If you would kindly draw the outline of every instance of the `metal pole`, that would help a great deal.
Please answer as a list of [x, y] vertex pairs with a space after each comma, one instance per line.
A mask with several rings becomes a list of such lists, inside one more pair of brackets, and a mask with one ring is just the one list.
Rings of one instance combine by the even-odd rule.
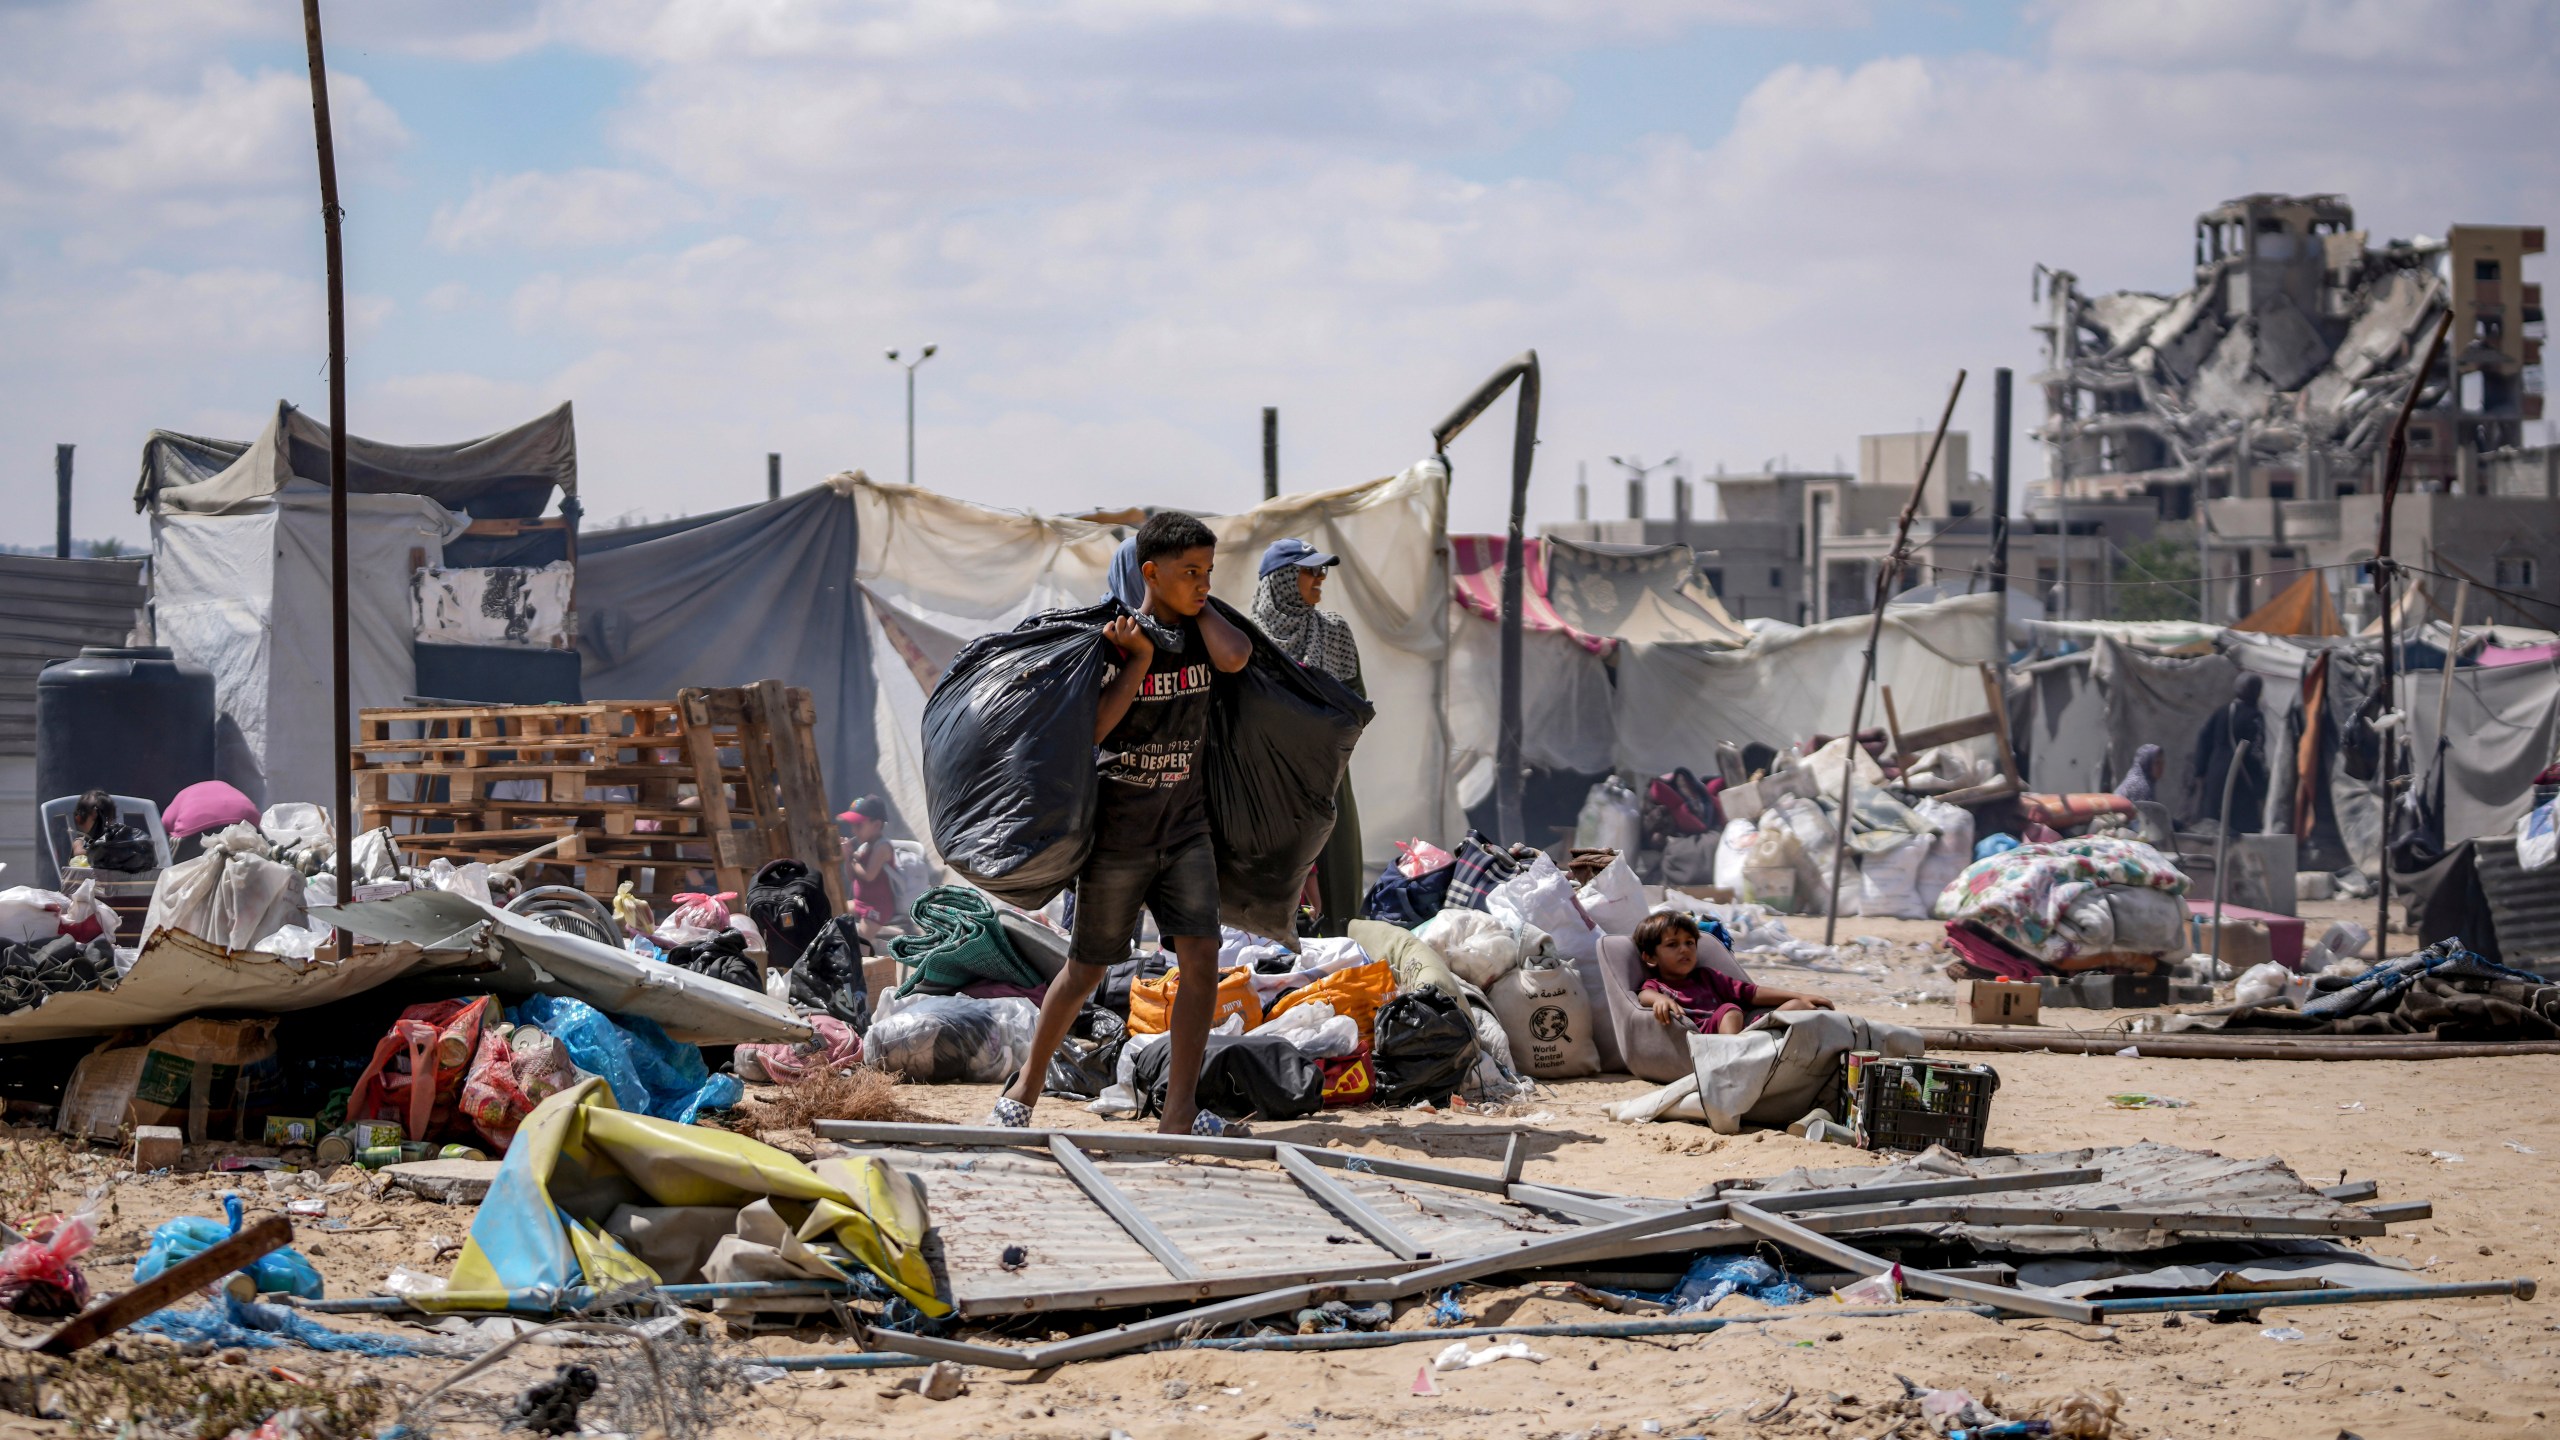
[[56, 558], [71, 557], [72, 531], [71, 519], [74, 445], [65, 443], [56, 446], [57, 515]]
[[[2419, 394], [2439, 359], [2454, 316], [2449, 305], [2437, 324], [2396, 417], [2386, 447], [2373, 576], [2381, 616], [2383, 645], [2379, 695], [2384, 715], [2397, 711], [2394, 683], [2397, 630], [2391, 602], [2395, 571], [2391, 556], [2393, 512], [2407, 454], [2407, 428]], [[2375, 958], [2377, 965], [2388, 957], [2390, 889], [2390, 849], [2396, 731], [2384, 733], [2377, 777], [2382, 808], [2381, 847], [2378, 868]]]
[[915, 365], [905, 366], [906, 396], [906, 482], [911, 488], [915, 483]]
[[1264, 406], [1262, 412], [1263, 497], [1266, 501], [1278, 499], [1279, 494], [1278, 443], [1278, 423], [1279, 413], [1276, 406]]
[[349, 647], [345, 339], [343, 290], [342, 219], [338, 194], [319, 0], [303, 0], [325, 244], [330, 415], [331, 579], [334, 740], [335, 746], [333, 811], [337, 838], [336, 881], [339, 904], [352, 902], [355, 886], [352, 774], [353, 723]]
[[1855, 775], [1864, 703], [1875, 673], [1881, 630], [1893, 584], [1907, 557], [1908, 535], [1967, 376], [1960, 368], [1922, 466], [1899, 520], [1894, 548], [1877, 567], [1870, 628], [1847, 736], [1832, 868], [1826, 900], [1825, 946], [1834, 944], [1838, 914], [1839, 871], [1844, 861], [1852, 815]]
[[767, 458], [768, 501], [777, 500], [781, 497], [781, 455], [777, 452], [769, 452]]
[[[1991, 583], [1993, 593], [2006, 594], [2009, 565], [2011, 482], [2012, 371], [2007, 368], [1997, 368], [1994, 377], [1994, 430], [1992, 454]], [[2002, 628], [2005, 636], [2005, 610]]]
[[2240, 768], [2250, 749], [2250, 743], [2244, 740], [2237, 743], [2228, 768], [2219, 810], [2219, 832], [2216, 846], [2212, 949], [2210, 955], [2218, 968], [2221, 957], [2223, 912], [2227, 887], [2227, 857], [2230, 832], [2230, 805]]
[[1519, 383], [1513, 457], [1513, 469], [1501, 603], [1501, 687], [1496, 764], [1497, 825], [1506, 841], [1520, 835], [1525, 779], [1520, 765], [1522, 713], [1522, 619], [1525, 579], [1524, 530], [1526, 496], [1534, 455], [1540, 392], [1540, 365], [1533, 348], [1503, 367], [1433, 430], [1436, 449], [1445, 458], [1446, 447], [1517, 379]]

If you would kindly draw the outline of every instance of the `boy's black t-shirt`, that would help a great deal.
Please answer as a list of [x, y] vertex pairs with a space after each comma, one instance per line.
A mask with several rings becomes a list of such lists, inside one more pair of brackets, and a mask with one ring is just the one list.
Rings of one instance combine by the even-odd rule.
[[1196, 621], [1186, 617], [1171, 627], [1141, 617], [1155, 649], [1147, 674], [1125, 715], [1104, 740], [1097, 755], [1100, 783], [1095, 819], [1095, 850], [1125, 852], [1165, 848], [1204, 837], [1208, 830], [1201, 766], [1214, 672]]

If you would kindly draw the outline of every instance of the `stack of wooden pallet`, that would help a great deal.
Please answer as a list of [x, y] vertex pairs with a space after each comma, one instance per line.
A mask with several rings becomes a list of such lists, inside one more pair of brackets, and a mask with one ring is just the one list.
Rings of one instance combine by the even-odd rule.
[[388, 826], [412, 860], [502, 861], [551, 845], [528, 869], [527, 882], [568, 884], [607, 899], [626, 881], [662, 913], [673, 894], [710, 889], [743, 893], [753, 872], [772, 858], [798, 858], [819, 870], [836, 911], [843, 910], [840, 838], [831, 822], [813, 736], [814, 706], [807, 691], [766, 680], [750, 687], [682, 690], [673, 701], [602, 701], [571, 705], [381, 708], [361, 710], [354, 766], [365, 828]]

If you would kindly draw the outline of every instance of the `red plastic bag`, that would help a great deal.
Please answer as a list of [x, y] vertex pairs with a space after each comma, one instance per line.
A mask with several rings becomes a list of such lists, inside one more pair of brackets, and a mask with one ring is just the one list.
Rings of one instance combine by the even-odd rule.
[[0, 1251], [0, 1309], [25, 1316], [68, 1316], [78, 1313], [89, 1299], [88, 1283], [76, 1260], [91, 1246], [95, 1236], [93, 1208], [86, 1208], [69, 1215], [49, 1215], [20, 1227], [29, 1238]]
[[378, 1043], [372, 1062], [355, 1086], [347, 1110], [348, 1119], [389, 1121], [402, 1125], [405, 1139], [423, 1141], [458, 1134], [458, 1112], [465, 1078], [477, 1053], [483, 1029], [501, 1014], [494, 996], [409, 1007]]
[[492, 1028], [480, 1034], [477, 1051], [461, 1088], [459, 1106], [475, 1130], [499, 1153], [510, 1145], [513, 1136], [534, 1105], [516, 1079], [513, 1053], [508, 1039]]

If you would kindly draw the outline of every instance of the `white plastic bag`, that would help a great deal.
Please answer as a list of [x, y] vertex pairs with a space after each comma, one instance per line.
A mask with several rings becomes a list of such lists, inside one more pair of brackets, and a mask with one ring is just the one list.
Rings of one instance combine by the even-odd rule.
[[1575, 845], [1585, 849], [1603, 848], [1616, 850], [1621, 856], [1634, 856], [1641, 843], [1641, 803], [1633, 790], [1613, 775], [1592, 786], [1578, 815]]
[[956, 996], [912, 996], [889, 1017], [876, 1019], [864, 1038], [863, 1062], [875, 1069], [899, 1072], [908, 1080], [929, 1083], [1001, 1083], [1019, 1070], [1027, 1058], [1038, 1011], [1029, 1000], [1017, 997], [990, 999]]
[[1628, 852], [1623, 852], [1589, 882], [1578, 889], [1577, 898], [1589, 919], [1604, 935], [1630, 936], [1649, 909], [1644, 886], [1629, 861]]
[[1534, 1078], [1551, 1080], [1598, 1074], [1599, 1060], [1591, 1007], [1576, 970], [1570, 965], [1525, 964], [1488, 990], [1518, 1069]]
[[2516, 824], [2516, 857], [2521, 870], [2533, 871], [2547, 867], [2560, 857], [2560, 799], [2530, 809]]
[[1920, 896], [1917, 879], [1931, 852], [1931, 837], [1911, 835], [1883, 849], [1864, 853], [1859, 862], [1859, 914], [1868, 917], [1926, 919], [1930, 909]]
[[69, 897], [57, 892], [21, 886], [0, 891], [0, 942], [30, 945], [39, 945], [61, 934], [70, 902]]
[[300, 926], [306, 922], [303, 878], [291, 867], [265, 858], [266, 840], [257, 828], [244, 822], [226, 828], [211, 839], [204, 854], [160, 872], [141, 934], [143, 944], [162, 927], [178, 929], [232, 950], [253, 948], [256, 941], [289, 925]]
[[1534, 926], [1551, 936], [1559, 952], [1573, 960], [1597, 960], [1599, 935], [1581, 906], [1569, 876], [1541, 852], [1528, 869], [1494, 889], [1487, 898], [1486, 911], [1516, 929]]
[[1336, 1014], [1331, 1005], [1318, 1001], [1293, 1006], [1257, 1029], [1256, 1034], [1274, 1034], [1286, 1039], [1303, 1053], [1314, 1058], [1330, 1058], [1348, 1056], [1357, 1052], [1359, 1045], [1358, 1024], [1352, 1017]]
[[1517, 966], [1520, 955], [1519, 938], [1512, 928], [1484, 911], [1449, 907], [1414, 931], [1417, 940], [1437, 954], [1460, 979], [1484, 989]]
[[889, 881], [896, 913], [891, 919], [903, 919], [909, 914], [916, 899], [938, 884], [934, 865], [920, 842], [892, 840], [892, 860], [884, 873]]
[[325, 850], [333, 848], [335, 838], [329, 814], [321, 805], [307, 802], [282, 802], [268, 807], [261, 816], [258, 827], [266, 839], [277, 848], [288, 850], [317, 846]]
[[1776, 812], [1798, 844], [1799, 899], [1810, 897], [1810, 905], [1819, 907], [1832, 875], [1839, 834], [1819, 804], [1800, 796], [1787, 796], [1780, 799]]
[[474, 861], [458, 866], [445, 857], [437, 857], [430, 862], [425, 877], [428, 888], [466, 896], [484, 905], [494, 905], [490, 885], [491, 869], [485, 862]]
[[1736, 818], [1726, 825], [1719, 838], [1711, 884], [1738, 896], [1745, 888], [1744, 872], [1759, 832], [1757, 822]]
[[2282, 1002], [2297, 1006], [2312, 990], [2308, 981], [2274, 962], [2262, 962], [2243, 972], [2234, 987], [2234, 998], [2240, 1005], [2267, 1006]]
[[1915, 887], [1921, 900], [1937, 918], [1948, 918], [1940, 912], [1940, 901], [1945, 890], [1973, 860], [1975, 821], [1970, 811], [1934, 798], [1923, 798], [1915, 808], [1920, 817], [1937, 830], [1927, 855], [1920, 865]]

